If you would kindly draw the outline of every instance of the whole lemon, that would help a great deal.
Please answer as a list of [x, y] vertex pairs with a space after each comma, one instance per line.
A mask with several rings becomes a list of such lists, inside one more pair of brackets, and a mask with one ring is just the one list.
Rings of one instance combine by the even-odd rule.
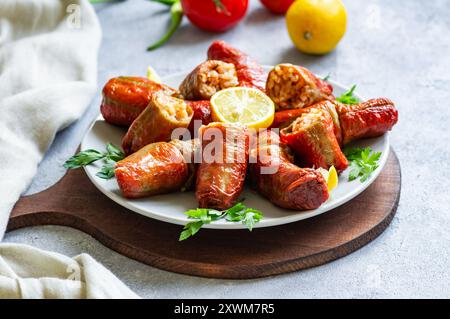
[[295, 45], [300, 51], [311, 54], [324, 54], [333, 50], [345, 33], [346, 29], [346, 22], [347, 18], [345, 8], [341, 0], [296, 0], [290, 7], [286, 15], [286, 22], [288, 31], [291, 38]]

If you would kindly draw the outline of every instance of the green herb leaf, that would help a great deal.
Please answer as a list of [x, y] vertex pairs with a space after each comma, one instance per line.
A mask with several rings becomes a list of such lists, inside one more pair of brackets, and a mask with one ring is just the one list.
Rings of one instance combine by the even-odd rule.
[[208, 213], [208, 209], [200, 208], [196, 208], [198, 209], [187, 210], [189, 211], [184, 212], [184, 214], [191, 218], [201, 218], [201, 216], [209, 214]]
[[182, 241], [196, 234], [200, 229], [203, 225], [203, 222], [201, 221], [195, 221], [197, 222], [192, 222], [185, 225], [181, 234], [180, 233], [179, 241]]
[[107, 161], [102, 167], [100, 171], [97, 173], [96, 174], [97, 177], [104, 179], [110, 179], [114, 177], [115, 175], [115, 168], [116, 162], [112, 161]]
[[80, 168], [80, 167], [88, 165], [96, 161], [105, 157], [105, 154], [94, 149], [87, 149], [89, 150], [82, 151], [68, 159], [63, 165], [65, 168], [72, 169]]
[[123, 151], [119, 148], [111, 143], [108, 143], [106, 147], [107, 151], [107, 158], [115, 162], [119, 161], [125, 158], [125, 155]]
[[360, 158], [360, 155], [363, 150], [362, 148], [358, 147], [354, 148], [346, 148], [344, 149], [344, 153], [348, 160], [350, 161], [355, 160]]
[[105, 162], [100, 171], [95, 175], [100, 178], [109, 179], [115, 176], [115, 163], [125, 158], [125, 155], [120, 148], [110, 143], [106, 144], [106, 152], [101, 152], [94, 149], [90, 149], [82, 151], [68, 159], [63, 166], [69, 169], [76, 169], [90, 164], [103, 158]]
[[340, 96], [336, 98], [336, 101], [346, 104], [357, 104], [361, 102], [362, 101], [353, 95], [355, 88], [356, 90], [356, 85], [353, 85], [350, 90], [346, 92]]
[[344, 153], [350, 162], [350, 166], [349, 181], [352, 181], [360, 177], [360, 182], [365, 182], [378, 167], [379, 167], [378, 162], [381, 156], [382, 152], [373, 152], [371, 148], [367, 147], [368, 148], [360, 148], [344, 149]]
[[243, 222], [247, 227], [251, 232], [252, 230], [254, 225], [262, 219], [262, 214], [259, 210], [251, 209], [247, 209], [245, 213], [245, 218], [244, 216]]
[[184, 213], [189, 218], [198, 220], [197, 221], [191, 222], [184, 226], [183, 230], [179, 238], [180, 241], [184, 240], [192, 236], [199, 231], [200, 228], [204, 225], [223, 218], [230, 222], [242, 222], [251, 231], [256, 223], [260, 221], [263, 217], [262, 211], [246, 207], [243, 203], [240, 202], [227, 210], [219, 211], [214, 209], [200, 208], [189, 210]]
[[321, 79], [324, 81], [328, 81], [330, 79], [331, 75], [331, 73], [329, 73], [323, 78]]

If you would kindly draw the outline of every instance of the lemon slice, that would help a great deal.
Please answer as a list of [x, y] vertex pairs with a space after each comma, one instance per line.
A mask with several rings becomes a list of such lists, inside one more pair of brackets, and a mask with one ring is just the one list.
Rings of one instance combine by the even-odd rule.
[[317, 169], [324, 177], [327, 182], [327, 187], [329, 192], [336, 188], [338, 185], [338, 175], [336, 170], [334, 166], [331, 166], [329, 170], [327, 170], [323, 168], [319, 168]]
[[147, 78], [150, 80], [155, 82], [160, 83], [162, 82], [160, 77], [156, 71], [152, 66], [148, 66], [147, 73]]
[[273, 123], [275, 108], [273, 101], [268, 96], [258, 89], [242, 87], [235, 87], [222, 90], [214, 94], [211, 99], [212, 115], [214, 121], [232, 123], [240, 123], [246, 125], [250, 128], [258, 129], [259, 128], [267, 128]]

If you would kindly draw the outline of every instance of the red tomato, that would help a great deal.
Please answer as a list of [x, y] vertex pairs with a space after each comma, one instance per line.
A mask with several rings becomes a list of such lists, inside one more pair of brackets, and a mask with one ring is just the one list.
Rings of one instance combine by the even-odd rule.
[[282, 14], [286, 13], [291, 4], [296, 0], [260, 0], [266, 8], [273, 12], [273, 13]]
[[247, 10], [248, 4], [248, 0], [181, 0], [184, 13], [193, 24], [202, 29], [215, 32], [223, 32], [235, 26], [244, 16]]

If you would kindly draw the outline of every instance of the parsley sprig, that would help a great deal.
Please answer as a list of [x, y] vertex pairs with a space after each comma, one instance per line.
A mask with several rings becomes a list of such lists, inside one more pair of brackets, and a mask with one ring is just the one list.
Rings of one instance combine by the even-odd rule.
[[344, 149], [344, 153], [347, 158], [350, 162], [350, 166], [349, 181], [352, 181], [360, 177], [360, 181], [363, 182], [367, 180], [371, 175], [378, 167], [378, 162], [381, 156], [382, 152], [373, 152], [370, 147], [363, 148], [355, 147], [357, 148]]
[[97, 150], [93, 149], [82, 151], [68, 159], [64, 164], [64, 167], [68, 169], [76, 169], [90, 164], [99, 160], [103, 159], [104, 163], [101, 169], [96, 175], [97, 176], [104, 179], [109, 179], [114, 177], [115, 163], [125, 158], [125, 154], [116, 146], [110, 143], [106, 144], [106, 152], [101, 152]]
[[180, 242], [196, 234], [203, 225], [225, 218], [228, 222], [242, 222], [251, 231], [256, 223], [260, 221], [263, 217], [262, 211], [246, 207], [242, 202], [240, 202], [230, 208], [222, 211], [205, 208], [200, 208], [189, 210], [184, 213], [189, 218], [194, 220], [184, 226], [183, 230], [180, 235], [179, 240]]
[[361, 100], [353, 95], [354, 91], [356, 88], [356, 84], [352, 86], [350, 90], [344, 93], [340, 96], [336, 98], [336, 101], [346, 104], [357, 104], [361, 102]]

